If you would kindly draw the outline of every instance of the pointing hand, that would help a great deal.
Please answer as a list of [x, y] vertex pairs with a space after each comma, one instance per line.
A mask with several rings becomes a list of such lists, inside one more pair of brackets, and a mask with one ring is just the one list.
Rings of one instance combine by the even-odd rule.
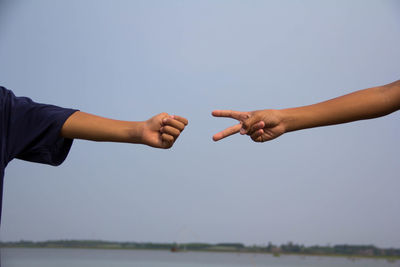
[[233, 126], [229, 127], [213, 136], [213, 141], [218, 141], [231, 135], [235, 134], [239, 132], [243, 135], [245, 134], [250, 136], [253, 141], [258, 142], [263, 142], [271, 140], [276, 138], [285, 133], [285, 128], [279, 113], [279, 110], [261, 110], [248, 112], [244, 112], [228, 110], [214, 110], [212, 113], [213, 116], [218, 117], [225, 117], [234, 119], [238, 120], [239, 123]]

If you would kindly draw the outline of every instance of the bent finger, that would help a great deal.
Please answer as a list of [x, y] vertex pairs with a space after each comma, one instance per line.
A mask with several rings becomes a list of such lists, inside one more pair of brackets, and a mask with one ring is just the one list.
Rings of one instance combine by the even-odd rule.
[[259, 130], [264, 128], [265, 126], [265, 122], [263, 121], [259, 121], [252, 125], [247, 133], [247, 135], [251, 135], [255, 132]]
[[251, 135], [251, 139], [256, 142], [261, 142], [262, 138], [260, 137], [263, 135], [264, 131], [261, 129], [258, 130]]
[[164, 148], [168, 148], [172, 147], [173, 144], [175, 140], [173, 136], [163, 133], [161, 136], [161, 138], [163, 145]]
[[237, 124], [237, 125], [232, 126], [214, 135], [213, 138], [214, 141], [218, 141], [231, 135], [235, 134], [239, 132], [241, 128], [241, 124]]
[[178, 120], [174, 119], [170, 117], [169, 118], [165, 118], [163, 119], [163, 123], [164, 125], [168, 125], [173, 127], [179, 130], [180, 131], [181, 131], [185, 128], [185, 124], [182, 122]]
[[176, 120], [184, 124], [185, 126], [188, 125], [188, 120], [186, 118], [176, 115], [172, 115], [171, 118]]
[[164, 126], [160, 129], [161, 133], [163, 133], [173, 136], [175, 138], [176, 138], [180, 135], [180, 131], [177, 129], [173, 127], [169, 126]]
[[260, 118], [256, 115], [252, 115], [254, 116], [251, 116], [247, 119], [243, 121], [242, 125], [242, 129], [240, 131], [241, 134], [247, 134], [254, 125], [255, 124], [260, 121]]

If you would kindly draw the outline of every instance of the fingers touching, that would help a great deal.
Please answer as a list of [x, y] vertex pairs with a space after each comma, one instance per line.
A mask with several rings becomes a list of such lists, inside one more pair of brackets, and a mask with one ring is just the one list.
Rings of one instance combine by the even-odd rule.
[[[253, 121], [254, 121], [254, 123], [246, 121], [242, 125], [242, 129], [241, 127], [240, 132], [243, 136], [244, 134], [251, 135], [255, 132], [259, 130], [264, 128], [265, 126], [265, 122], [263, 121], [256, 121], [260, 119], [255, 118]], [[246, 127], [245, 125], [246, 122]]]
[[176, 139], [172, 136], [168, 134], [163, 133], [161, 134], [162, 146], [164, 148], [168, 148], [172, 147], [172, 146]]
[[169, 126], [174, 128], [180, 131], [184, 131], [183, 130], [188, 123], [188, 120], [182, 117], [174, 115], [166, 117], [162, 120], [162, 125], [165, 126]]
[[180, 116], [174, 115], [170, 116], [172, 117], [172, 119], [176, 120], [184, 124], [185, 126], [188, 125], [188, 120], [185, 118]]
[[166, 125], [168, 126], [164, 126], [160, 128], [160, 132], [163, 133], [167, 134], [174, 137], [175, 139], [178, 138], [181, 132], [181, 131], [173, 127]]
[[258, 142], [262, 142], [263, 138], [262, 140], [263, 133], [264, 135], [264, 130], [262, 129], [260, 129], [256, 131], [250, 136], [253, 141]]
[[247, 134], [251, 135], [251, 133], [259, 129], [264, 128], [265, 124], [262, 120], [261, 116], [260, 116], [256, 113], [255, 113], [247, 119], [243, 121], [242, 128], [240, 132], [242, 134]]
[[172, 147], [173, 144], [188, 123], [187, 119], [183, 117], [175, 115], [171, 115], [162, 119], [162, 125], [160, 129], [161, 138], [163, 145], [164, 148], [168, 148]]

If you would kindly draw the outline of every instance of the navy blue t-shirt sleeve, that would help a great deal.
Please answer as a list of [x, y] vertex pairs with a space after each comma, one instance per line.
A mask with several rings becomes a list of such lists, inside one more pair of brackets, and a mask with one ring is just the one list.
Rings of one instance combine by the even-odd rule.
[[77, 110], [58, 107], [58, 106], [36, 103], [26, 97], [17, 97], [10, 91], [4, 88], [0, 88], [3, 95], [4, 107], [1, 115], [5, 121], [5, 126], [2, 130], [2, 134], [5, 139], [7, 162], [11, 161], [14, 158], [40, 163], [52, 165], [60, 165], [66, 158], [70, 149], [73, 140], [64, 138], [60, 136], [61, 129], [65, 121]]

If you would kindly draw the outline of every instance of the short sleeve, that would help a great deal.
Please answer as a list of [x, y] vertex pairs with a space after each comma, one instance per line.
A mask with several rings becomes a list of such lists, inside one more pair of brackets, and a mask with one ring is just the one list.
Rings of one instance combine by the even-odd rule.
[[60, 165], [66, 158], [72, 144], [73, 140], [64, 138], [60, 136], [61, 129], [65, 121], [77, 110], [59, 107], [57, 106], [37, 103], [26, 97], [17, 97], [10, 91], [1, 87], [2, 101], [2, 112], [3, 126], [2, 133], [5, 138], [4, 142], [7, 162], [11, 161], [14, 158], [40, 163], [52, 165]]

